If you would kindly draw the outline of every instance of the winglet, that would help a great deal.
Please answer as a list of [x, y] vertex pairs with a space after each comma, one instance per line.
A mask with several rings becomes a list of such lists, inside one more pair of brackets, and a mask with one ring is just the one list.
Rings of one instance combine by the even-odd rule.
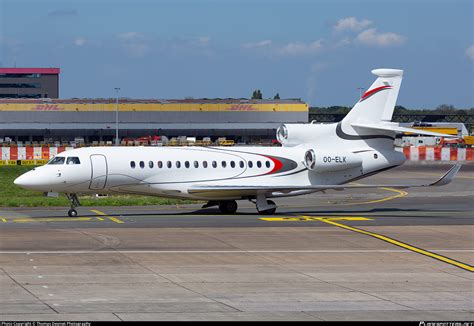
[[460, 169], [462, 165], [461, 163], [457, 163], [444, 175], [438, 180], [435, 182], [429, 185], [430, 186], [441, 186], [449, 184], [454, 178]]

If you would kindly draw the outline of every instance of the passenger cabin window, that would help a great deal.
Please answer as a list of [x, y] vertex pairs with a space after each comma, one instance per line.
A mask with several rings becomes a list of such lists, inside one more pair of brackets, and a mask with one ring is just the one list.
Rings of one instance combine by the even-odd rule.
[[185, 167], [188, 168], [190, 167], [190, 165], [189, 161], [185, 161]]
[[55, 165], [60, 165], [64, 164], [65, 160], [65, 157], [61, 157], [57, 156], [51, 160], [48, 164]]
[[80, 164], [80, 161], [78, 157], [68, 157], [66, 163], [68, 165], [75, 165]]
[[215, 161], [212, 162], [212, 167], [215, 168], [217, 168], [217, 162]]
[[154, 162], [153, 161], [149, 161], [149, 168], [153, 168], [154, 166]]
[[167, 167], [170, 168], [172, 167], [172, 162], [171, 161], [167, 161]]
[[252, 161], [248, 161], [248, 167], [251, 168], [253, 167], [253, 162]]
[[221, 163], [223, 168], [225, 168], [227, 164], [226, 161], [222, 161], [222, 163]]
[[144, 161], [140, 161], [139, 165], [140, 165], [141, 168], [144, 168], [145, 164]]
[[236, 162], [232, 161], [231, 160], [230, 165], [232, 168], [235, 168], [235, 163]]
[[262, 165], [261, 161], [257, 161], [257, 163], [256, 163], [258, 168], [261, 168], [262, 166]]
[[240, 168], [244, 168], [244, 163], [245, 162], [241, 161], [239, 163]]
[[181, 162], [180, 161], [176, 161], [176, 168], [180, 168], [181, 166]]
[[199, 164], [198, 161], [194, 161], [194, 166], [195, 168], [199, 168]]
[[131, 168], [135, 168], [136, 166], [135, 162], [133, 161], [131, 161], [130, 164]]
[[270, 168], [271, 164], [269, 161], [266, 161], [265, 164], [267, 168]]
[[160, 168], [160, 170], [163, 166], [163, 165], [162, 161], [158, 161], [157, 164], [158, 168]]
[[205, 169], [206, 167], [207, 169], [208, 165], [207, 161], [203, 161], [203, 162], [202, 164]]

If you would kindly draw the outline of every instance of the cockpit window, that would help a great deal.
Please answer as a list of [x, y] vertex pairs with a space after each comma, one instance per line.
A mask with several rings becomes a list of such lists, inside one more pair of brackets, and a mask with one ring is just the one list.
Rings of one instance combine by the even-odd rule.
[[57, 157], [55, 157], [51, 160], [50, 161], [48, 164], [53, 165], [60, 165], [64, 164], [65, 160], [65, 157], [55, 156]]
[[68, 157], [66, 163], [68, 165], [72, 165], [76, 164], [74, 165], [80, 164], [80, 161], [78, 157]]

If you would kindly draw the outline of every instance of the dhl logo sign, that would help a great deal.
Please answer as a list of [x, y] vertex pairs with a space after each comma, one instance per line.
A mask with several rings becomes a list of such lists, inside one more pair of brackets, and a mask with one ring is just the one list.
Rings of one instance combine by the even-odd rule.
[[64, 111], [64, 107], [60, 107], [59, 105], [55, 104], [39, 104], [34, 107], [33, 108], [34, 111]]
[[233, 111], [254, 111], [259, 110], [251, 105], [240, 104], [236, 104], [231, 106], [226, 110]]

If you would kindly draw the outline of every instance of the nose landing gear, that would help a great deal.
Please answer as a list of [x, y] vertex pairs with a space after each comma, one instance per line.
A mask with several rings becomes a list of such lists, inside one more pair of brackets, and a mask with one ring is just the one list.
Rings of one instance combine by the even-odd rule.
[[68, 212], [68, 216], [71, 217], [77, 217], [78, 214], [75, 208], [81, 205], [78, 198], [76, 194], [66, 194], [67, 197], [71, 203], [71, 207]]

